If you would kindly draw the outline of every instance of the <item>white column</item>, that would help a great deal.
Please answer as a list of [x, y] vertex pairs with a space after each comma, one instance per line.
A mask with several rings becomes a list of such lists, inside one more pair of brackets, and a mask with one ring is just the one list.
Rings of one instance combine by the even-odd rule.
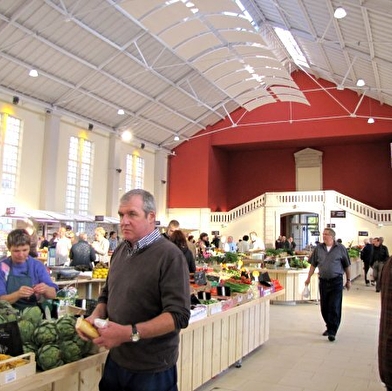
[[167, 152], [160, 151], [156, 151], [155, 158], [155, 165], [154, 169], [155, 173], [154, 178], [154, 195], [156, 203], [157, 213], [155, 218], [163, 224], [165, 224], [168, 222], [167, 213], [167, 194], [168, 184], [167, 173], [168, 157]]
[[[45, 116], [44, 137], [44, 144], [42, 164], [42, 174], [40, 198], [40, 208], [44, 210], [56, 210], [55, 204], [56, 184], [58, 180], [57, 169], [58, 163], [57, 161], [58, 157], [60, 125], [60, 116], [50, 112], [47, 112]], [[67, 148], [69, 146], [63, 146]]]
[[124, 189], [120, 190], [120, 186], [122, 178], [125, 174], [125, 167], [122, 167], [120, 157], [121, 141], [116, 134], [111, 134], [109, 141], [108, 175], [107, 185], [107, 194], [106, 215], [113, 217], [117, 217], [118, 213], [118, 203], [120, 198], [124, 192]]

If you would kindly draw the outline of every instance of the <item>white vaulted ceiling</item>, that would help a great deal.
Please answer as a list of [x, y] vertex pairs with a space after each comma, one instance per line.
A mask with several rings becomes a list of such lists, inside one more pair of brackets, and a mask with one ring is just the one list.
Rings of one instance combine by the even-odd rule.
[[[219, 121], [240, 106], [249, 111], [263, 105], [283, 101], [290, 101], [308, 105], [306, 97], [289, 75], [298, 68], [278, 39], [272, 27], [280, 27], [291, 31], [311, 67], [303, 70], [313, 76], [328, 80], [341, 88], [356, 89], [356, 79], [363, 78], [366, 84], [366, 95], [392, 106], [392, 0], [241, 0], [246, 14], [234, 0], [188, 0], [176, 1], [138, 0], [0, 0], [0, 90], [11, 96], [18, 95], [22, 101], [39, 104], [45, 110], [54, 110], [108, 131], [120, 134], [122, 130], [131, 128], [135, 138], [155, 148], [171, 149], [201, 130]], [[347, 12], [346, 18], [338, 20], [333, 17], [334, 8], [343, 5]], [[29, 77], [28, 72], [33, 68], [39, 72], [38, 78]], [[122, 117], [116, 113], [120, 108], [126, 112]], [[174, 141], [174, 135], [179, 135], [180, 141]]]

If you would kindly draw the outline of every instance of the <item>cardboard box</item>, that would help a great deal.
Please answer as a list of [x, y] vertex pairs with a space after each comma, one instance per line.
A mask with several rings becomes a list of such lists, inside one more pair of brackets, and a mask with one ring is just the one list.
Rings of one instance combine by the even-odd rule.
[[36, 369], [35, 354], [31, 352], [24, 354], [18, 356], [9, 358], [10, 359], [0, 361], [0, 366], [7, 364], [11, 365], [17, 361], [23, 360], [26, 361], [26, 364], [15, 367], [15, 368], [0, 372], [0, 385], [4, 385], [23, 378], [32, 375], [36, 373]]

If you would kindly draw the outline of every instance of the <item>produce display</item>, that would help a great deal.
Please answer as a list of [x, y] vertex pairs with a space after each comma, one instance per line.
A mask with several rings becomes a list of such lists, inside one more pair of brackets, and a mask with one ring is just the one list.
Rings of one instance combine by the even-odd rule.
[[[21, 311], [16, 310], [6, 301], [0, 300], [0, 324], [13, 321], [17, 321], [23, 346], [24, 353], [35, 352], [38, 367], [43, 371], [57, 367], [70, 362], [76, 361], [88, 355], [93, 345], [91, 341], [85, 341], [79, 337], [75, 330], [77, 318], [72, 315], [66, 315], [57, 319], [43, 319], [43, 314], [38, 306], [29, 307]], [[22, 361], [16, 360], [17, 364], [13, 361], [13, 365], [22, 365]]]
[[0, 372], [6, 371], [11, 369], [15, 369], [17, 367], [24, 365], [28, 363], [29, 362], [23, 359], [24, 358], [19, 358], [15, 360], [11, 361], [3, 362], [5, 361], [11, 358], [12, 358], [12, 356], [5, 354], [0, 354]]
[[296, 257], [292, 259], [290, 259], [289, 263], [291, 268], [295, 268], [299, 269], [306, 268], [310, 267], [310, 263], [305, 259], [301, 259]]
[[97, 279], [106, 279], [109, 271], [109, 265], [102, 262], [98, 262], [100, 263], [97, 263], [93, 270], [92, 274], [92, 278]]

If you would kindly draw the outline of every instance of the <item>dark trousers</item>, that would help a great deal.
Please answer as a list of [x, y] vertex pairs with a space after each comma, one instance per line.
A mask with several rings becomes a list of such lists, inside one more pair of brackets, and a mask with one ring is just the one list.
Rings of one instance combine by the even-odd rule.
[[381, 291], [381, 276], [384, 265], [384, 262], [379, 261], [375, 261], [373, 265], [373, 277], [376, 283], [376, 291]]
[[367, 278], [367, 276], [370, 266], [368, 262], [364, 262], [364, 266], [363, 271], [364, 269], [364, 275], [365, 283], [368, 284], [369, 284], [370, 281]]
[[329, 335], [336, 335], [337, 332], [340, 325], [341, 318], [342, 302], [343, 282], [343, 278], [344, 277], [341, 276], [328, 280], [320, 278], [319, 281], [320, 299], [320, 303], [321, 313], [326, 325], [327, 330]]
[[118, 365], [111, 359], [109, 354], [105, 364], [104, 372], [101, 380], [99, 384], [99, 390], [102, 391], [178, 391], [177, 384], [177, 370], [175, 366], [163, 372], [151, 373], [133, 373]]

